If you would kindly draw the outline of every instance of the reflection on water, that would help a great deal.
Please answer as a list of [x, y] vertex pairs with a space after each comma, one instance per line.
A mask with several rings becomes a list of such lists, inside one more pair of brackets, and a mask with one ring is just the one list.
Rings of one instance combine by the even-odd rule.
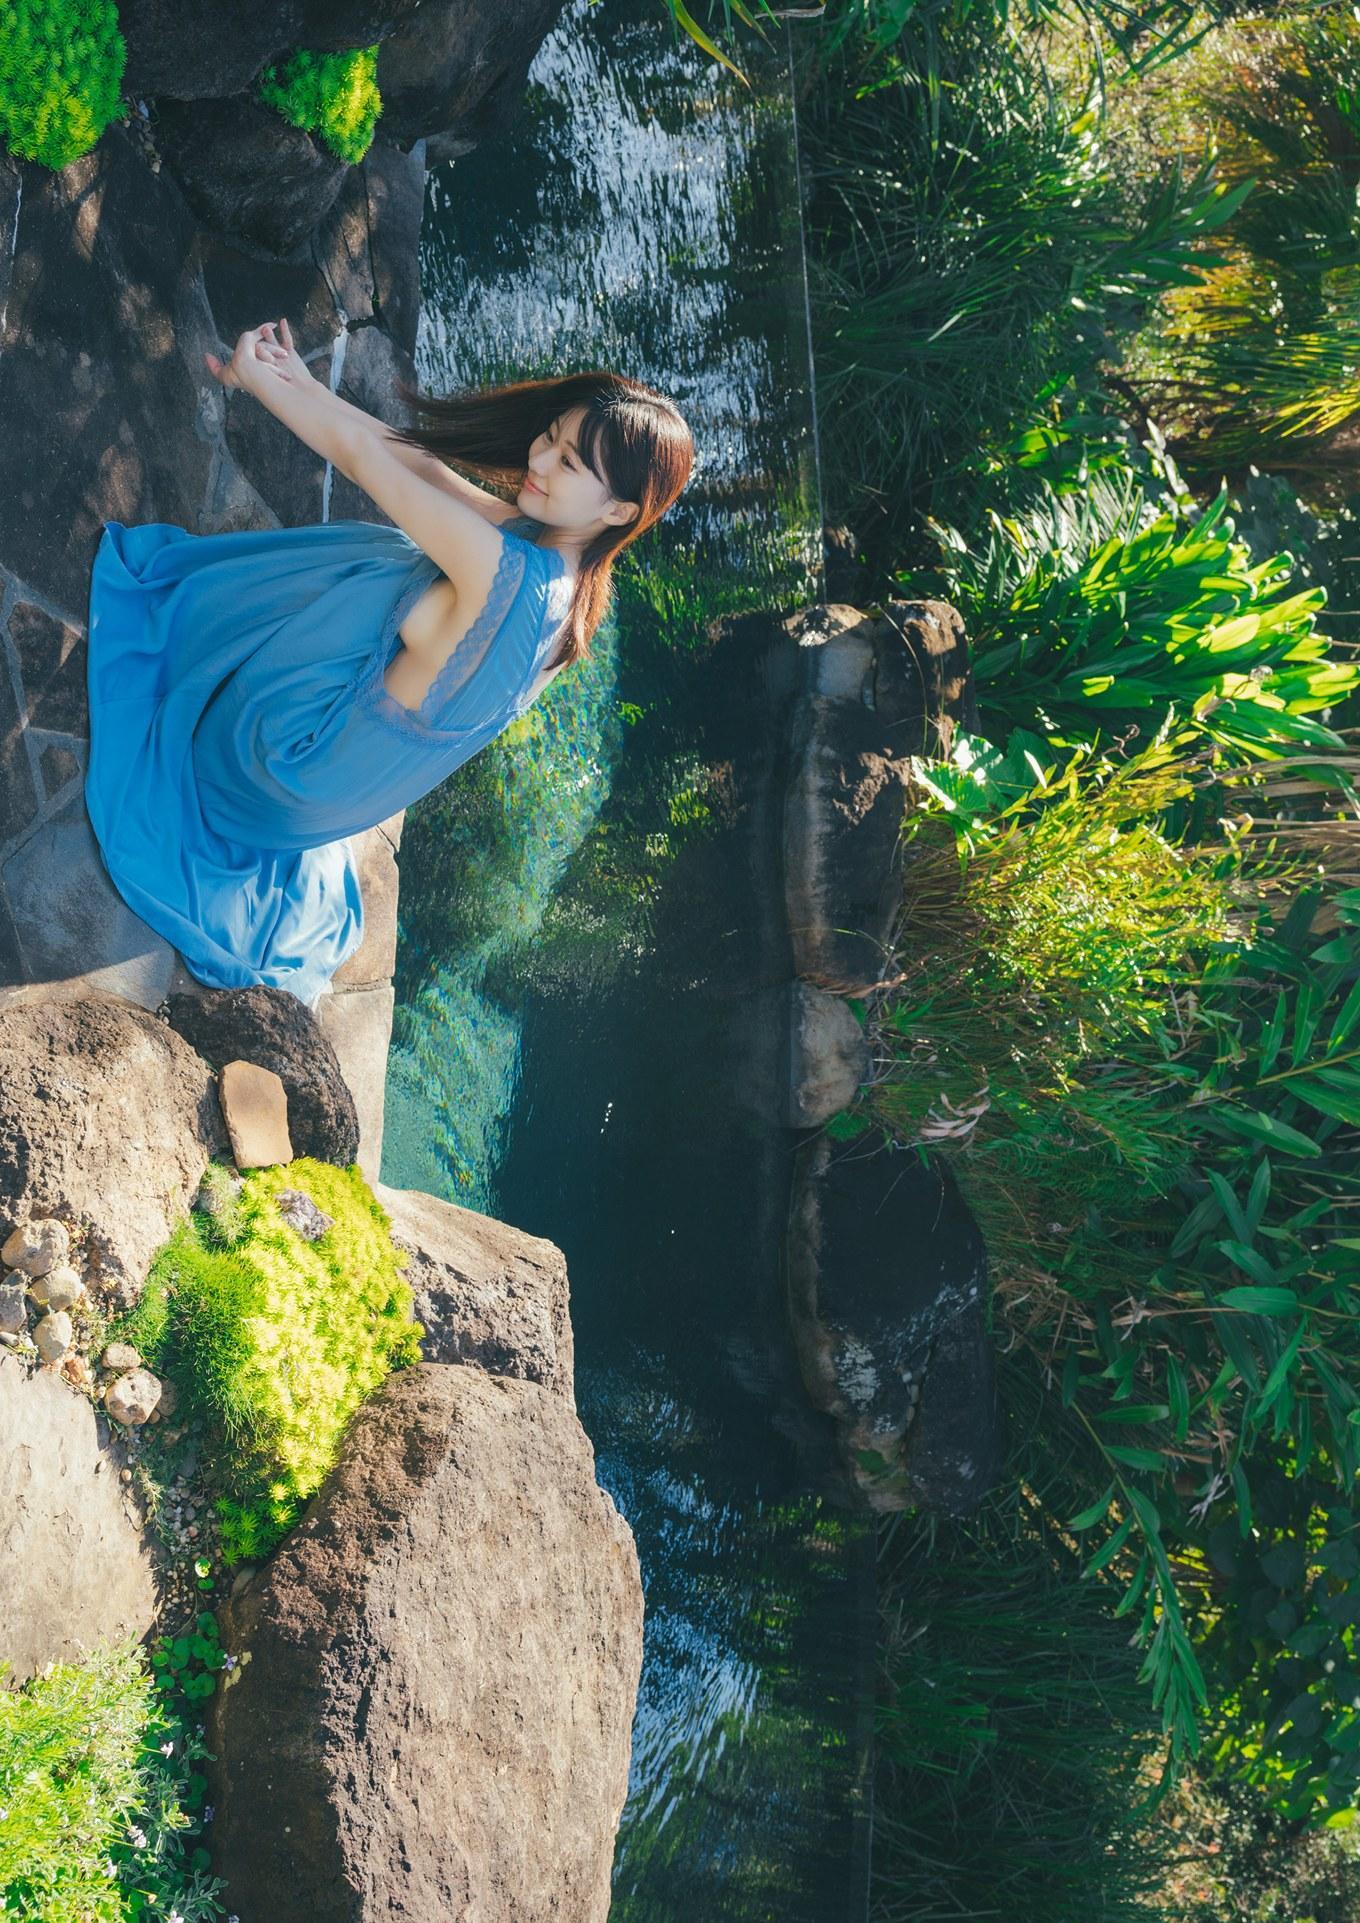
[[748, 969], [742, 877], [717, 872], [695, 917], [693, 853], [720, 833], [722, 773], [704, 753], [706, 717], [695, 671], [714, 615], [818, 599], [821, 551], [785, 29], [773, 27], [767, 56], [748, 35], [742, 56], [755, 95], [678, 35], [654, 0], [577, 1], [535, 60], [515, 131], [432, 173], [422, 249], [424, 304], [418, 372], [431, 389], [611, 365], [671, 394], [692, 423], [698, 456], [688, 494], [616, 572], [617, 603], [588, 660], [558, 678], [525, 718], [408, 814], [401, 849], [401, 934], [382, 1179], [439, 1193], [555, 1241], [570, 1265], [578, 1405], [605, 1485], [637, 1537], [646, 1597], [644, 1665], [614, 1872], [612, 1923], [864, 1917], [863, 1732], [872, 1684], [871, 1537], [812, 1493], [787, 1395], [778, 1239], [786, 1142], [728, 1100], [730, 1007]]

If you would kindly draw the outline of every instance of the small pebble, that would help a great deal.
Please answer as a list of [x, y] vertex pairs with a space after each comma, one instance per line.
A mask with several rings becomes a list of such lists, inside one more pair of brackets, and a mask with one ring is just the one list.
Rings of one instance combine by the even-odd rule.
[[11, 1267], [23, 1270], [30, 1278], [42, 1275], [66, 1260], [70, 1245], [69, 1232], [62, 1222], [49, 1218], [43, 1218], [19, 1225], [13, 1230], [0, 1249], [0, 1261]]
[[33, 1280], [29, 1290], [35, 1301], [54, 1312], [73, 1308], [86, 1294], [85, 1283], [77, 1271], [68, 1264], [60, 1263]]
[[34, 1331], [34, 1339], [40, 1354], [45, 1362], [51, 1363], [59, 1361], [71, 1348], [74, 1334], [72, 1321], [69, 1315], [63, 1311], [56, 1311], [46, 1315], [38, 1322]]

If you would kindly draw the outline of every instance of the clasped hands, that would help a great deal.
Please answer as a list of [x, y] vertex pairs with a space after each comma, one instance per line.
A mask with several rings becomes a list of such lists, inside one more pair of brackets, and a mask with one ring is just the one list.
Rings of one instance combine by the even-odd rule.
[[259, 396], [262, 384], [279, 378], [289, 383], [314, 378], [296, 350], [288, 321], [284, 318], [277, 323], [271, 321], [241, 333], [228, 363], [208, 351], [203, 355], [209, 370], [222, 387], [243, 389]]

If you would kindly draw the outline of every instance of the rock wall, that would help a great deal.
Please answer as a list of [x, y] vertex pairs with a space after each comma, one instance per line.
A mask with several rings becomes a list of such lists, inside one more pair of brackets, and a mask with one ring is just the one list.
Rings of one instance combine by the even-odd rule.
[[[562, 0], [510, 0], [507, 4], [289, 4], [268, 8], [129, 0], [119, 11], [130, 52], [124, 92], [138, 109], [60, 173], [0, 155], [0, 784], [0, 996], [20, 985], [101, 987], [154, 1009], [172, 992], [200, 993], [173, 950], [125, 905], [103, 870], [82, 797], [87, 748], [85, 633], [90, 565], [105, 521], [169, 521], [199, 533], [387, 515], [250, 399], [221, 389], [204, 368], [203, 351], [227, 351], [242, 329], [286, 312], [302, 355], [343, 396], [394, 424], [404, 419], [393, 380], [414, 381], [427, 132], [458, 153], [506, 117]], [[337, 973], [319, 1013], [359, 1106], [361, 1166], [378, 1179], [396, 935], [398, 814], [355, 839], [365, 903], [365, 943]], [[349, 48], [377, 43], [385, 110], [368, 156], [353, 168], [249, 97], [263, 66], [291, 46]]]

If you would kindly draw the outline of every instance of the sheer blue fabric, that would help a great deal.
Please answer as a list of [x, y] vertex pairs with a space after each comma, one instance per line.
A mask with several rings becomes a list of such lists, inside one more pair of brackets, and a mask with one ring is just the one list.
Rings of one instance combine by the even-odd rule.
[[541, 688], [540, 670], [568, 612], [572, 583], [562, 556], [528, 537], [542, 525], [522, 516], [500, 526], [504, 542], [488, 599], [416, 710], [388, 693], [383, 674], [402, 646], [399, 624], [441, 570], [403, 530], [356, 520], [197, 536], [171, 523], [105, 524], [92, 569], [88, 624], [89, 757], [84, 787], [89, 815], [108, 875], [129, 907], [179, 951], [190, 974], [212, 987], [281, 986], [313, 1007], [333, 974], [363, 939], [363, 905], [350, 838], [422, 797], [526, 710]]

